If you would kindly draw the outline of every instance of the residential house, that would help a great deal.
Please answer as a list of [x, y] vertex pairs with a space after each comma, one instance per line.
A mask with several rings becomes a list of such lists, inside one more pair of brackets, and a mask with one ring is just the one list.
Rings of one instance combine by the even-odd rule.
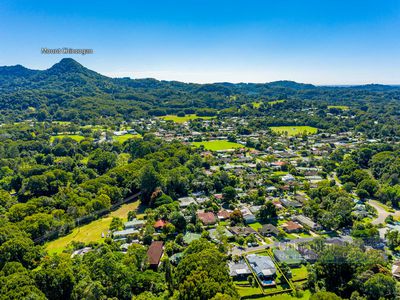
[[161, 241], [153, 241], [149, 247], [147, 253], [149, 265], [153, 270], [157, 270], [158, 267], [160, 263], [162, 255], [163, 255], [163, 242]]
[[274, 256], [278, 262], [285, 263], [290, 266], [293, 267], [297, 267], [301, 265], [304, 261], [303, 257], [301, 255], [298, 251], [294, 249], [289, 248], [284, 250], [274, 249], [273, 252]]
[[253, 254], [247, 256], [248, 261], [255, 274], [256, 274], [260, 281], [263, 286], [274, 286], [275, 284], [274, 277], [275, 279], [276, 273], [276, 268], [272, 260], [269, 256], [264, 256]]
[[392, 274], [395, 279], [400, 280], [400, 261], [395, 261], [392, 266]]
[[318, 254], [313, 250], [305, 247], [298, 247], [298, 251], [301, 255], [307, 262], [314, 263], [316, 262], [318, 258]]
[[192, 204], [197, 204], [196, 200], [192, 197], [183, 197], [178, 199], [179, 203], [179, 205], [181, 208], [185, 208]]
[[247, 237], [248, 236], [251, 234], [255, 234], [257, 233], [253, 228], [249, 227], [238, 227], [234, 226], [236, 227], [229, 227], [228, 229], [231, 233], [235, 235]]
[[218, 212], [217, 216], [220, 221], [224, 221], [225, 220], [230, 219], [230, 217], [231, 211], [225, 210], [224, 211], [223, 209]]
[[153, 226], [154, 227], [156, 231], [161, 231], [168, 223], [168, 222], [161, 219], [160, 219], [158, 220], [157, 220]]
[[309, 218], [303, 215], [297, 215], [293, 217], [293, 220], [296, 221], [302, 225], [306, 228], [313, 230], [321, 230], [321, 226], [316, 223]]
[[295, 233], [299, 232], [303, 230], [303, 226], [295, 222], [291, 221], [288, 221], [282, 225], [283, 230], [287, 232], [288, 233]]
[[279, 232], [278, 228], [271, 224], [265, 224], [262, 226], [263, 227], [258, 229], [258, 232], [265, 237], [276, 236], [280, 233]]
[[284, 207], [289, 208], [289, 207], [298, 208], [302, 207], [302, 204], [300, 202], [293, 200], [286, 199], [282, 198], [284, 199], [280, 199], [281, 202]]
[[243, 261], [241, 261], [236, 263], [234, 262], [230, 262], [228, 263], [229, 271], [229, 275], [234, 278], [240, 280], [246, 280], [249, 275], [251, 275], [251, 271], [247, 264]]
[[[210, 236], [212, 240], [217, 241], [218, 241], [218, 234], [217, 229], [213, 228], [209, 230], [208, 231]], [[231, 232], [224, 227], [222, 233], [225, 236], [229, 239], [233, 238], [234, 236]]]
[[144, 227], [145, 223], [146, 223], [145, 220], [142, 220], [134, 219], [130, 221], [124, 223], [124, 228], [127, 229], [133, 228], [134, 229], [138, 230]]
[[136, 234], [140, 233], [139, 232], [138, 230], [131, 228], [119, 231], [116, 231], [112, 233], [114, 239], [123, 239], [128, 237], [129, 236]]
[[199, 219], [203, 224], [204, 225], [213, 225], [217, 223], [217, 219], [214, 213], [212, 212], [197, 212], [197, 215]]
[[251, 212], [249, 208], [245, 207], [240, 210], [242, 213], [244, 219], [247, 225], [248, 224], [255, 223], [256, 221], [256, 216]]
[[283, 178], [281, 178], [284, 183], [292, 183], [296, 181], [295, 177], [291, 174], [287, 174], [283, 176], [281, 177]]
[[77, 255], [83, 255], [93, 250], [92, 249], [91, 247], [85, 247], [74, 251], [71, 256], [71, 258], [72, 258]]

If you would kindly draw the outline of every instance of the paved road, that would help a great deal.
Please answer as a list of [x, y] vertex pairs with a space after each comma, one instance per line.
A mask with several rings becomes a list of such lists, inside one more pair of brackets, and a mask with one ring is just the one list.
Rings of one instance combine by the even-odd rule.
[[385, 222], [386, 217], [390, 215], [392, 215], [396, 217], [398, 217], [400, 216], [400, 212], [399, 210], [395, 210], [395, 212], [393, 213], [387, 211], [379, 205], [377, 201], [375, 200], [368, 200], [368, 204], [375, 208], [377, 211], [378, 215], [371, 223], [375, 225], [377, 225]]
[[257, 247], [250, 247], [242, 249], [237, 248], [239, 247], [234, 247], [231, 251], [232, 256], [233, 255], [241, 255], [259, 251], [262, 250], [272, 247], [278, 247], [289, 244], [294, 244], [304, 242], [309, 242], [315, 239], [317, 237], [312, 237], [308, 238], [300, 238], [291, 240], [284, 242], [277, 242], [269, 244], [261, 245]]

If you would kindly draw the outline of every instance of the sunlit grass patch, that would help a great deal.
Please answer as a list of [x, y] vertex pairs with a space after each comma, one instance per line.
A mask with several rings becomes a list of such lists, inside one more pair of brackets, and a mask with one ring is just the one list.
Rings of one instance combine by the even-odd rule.
[[276, 133], [282, 134], [286, 134], [286, 133], [290, 136], [300, 135], [305, 134], [315, 134], [318, 132], [318, 128], [313, 127], [309, 126], [274, 126], [269, 128]]

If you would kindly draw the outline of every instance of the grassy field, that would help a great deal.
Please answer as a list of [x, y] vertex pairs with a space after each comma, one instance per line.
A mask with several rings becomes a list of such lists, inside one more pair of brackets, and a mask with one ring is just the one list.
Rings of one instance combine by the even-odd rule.
[[275, 127], [270, 127], [270, 129], [276, 133], [283, 134], [284, 134], [286, 131], [289, 136], [293, 136], [305, 133], [308, 134], [316, 134], [318, 130], [317, 128], [309, 126], [277, 126]]
[[86, 243], [91, 242], [102, 242], [104, 239], [101, 238], [101, 232], [107, 233], [110, 224], [113, 217], [120, 217], [126, 221], [127, 219], [128, 212], [134, 210], [138, 207], [140, 202], [137, 201], [132, 203], [122, 205], [120, 208], [112, 212], [108, 215], [83, 226], [76, 228], [69, 234], [56, 240], [50, 242], [45, 245], [47, 251], [51, 253], [60, 253], [73, 241], [77, 241]]
[[221, 140], [211, 140], [213, 141], [193, 142], [192, 144], [197, 147], [200, 147], [202, 144], [206, 150], [218, 151], [219, 150], [226, 150], [240, 148], [244, 148], [244, 146], [240, 144], [232, 142]]
[[188, 114], [183, 117], [181, 117], [174, 115], [170, 115], [159, 117], [167, 121], [172, 121], [176, 123], [182, 123], [187, 122], [191, 120], [198, 119], [202, 119], [206, 120], [216, 118], [215, 116], [205, 116], [201, 117], [194, 114]]
[[126, 135], [118, 136], [113, 136], [113, 140], [119, 142], [119, 143], [123, 143], [128, 140], [131, 139], [135, 138], [139, 138], [143, 137], [139, 134], [124, 134]]
[[271, 101], [267, 103], [272, 106], [276, 104], [285, 102], [285, 100], [277, 100], [275, 101]]
[[263, 102], [252, 102], [253, 108], [256, 109], [260, 108], [260, 107], [262, 103]]
[[328, 109], [333, 108], [339, 109], [342, 110], [349, 110], [349, 107], [348, 106], [340, 105], [331, 105], [333, 106], [328, 106]]
[[80, 135], [54, 135], [56, 136], [51, 136], [50, 141], [51, 143], [56, 139], [70, 138], [78, 142], [82, 141], [85, 137]]

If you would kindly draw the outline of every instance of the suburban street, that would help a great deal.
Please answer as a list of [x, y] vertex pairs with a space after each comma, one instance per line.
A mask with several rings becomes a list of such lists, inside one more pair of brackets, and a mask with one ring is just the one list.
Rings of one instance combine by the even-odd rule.
[[289, 244], [295, 244], [305, 242], [309, 242], [315, 239], [317, 237], [311, 237], [309, 238], [301, 238], [295, 239], [285, 242], [277, 242], [269, 244], [266, 244], [255, 247], [249, 247], [244, 249], [240, 249], [236, 246], [232, 249], [230, 253], [233, 255], [237, 255], [239, 256], [241, 255], [259, 251], [273, 247], [277, 247]]
[[398, 217], [400, 216], [400, 212], [399, 210], [395, 210], [395, 212], [393, 213], [387, 211], [375, 200], [369, 200], [368, 203], [370, 205], [376, 209], [378, 214], [377, 218], [374, 219], [371, 223], [375, 225], [377, 225], [383, 223], [384, 223], [385, 220], [387, 216], [392, 215], [396, 217]]

